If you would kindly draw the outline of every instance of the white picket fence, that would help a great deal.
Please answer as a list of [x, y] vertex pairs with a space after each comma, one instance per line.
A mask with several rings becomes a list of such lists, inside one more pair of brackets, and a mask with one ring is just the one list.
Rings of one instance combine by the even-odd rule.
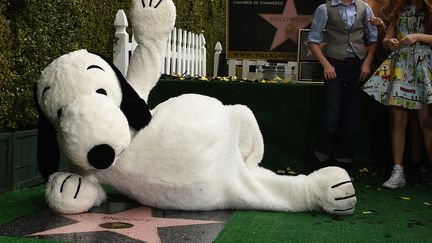
[[[165, 55], [162, 62], [161, 74], [193, 76], [206, 76], [206, 42], [203, 34], [196, 34], [185, 30], [174, 28], [171, 33], [167, 42]], [[135, 39], [128, 34], [126, 30], [128, 26], [127, 18], [124, 11], [120, 9], [117, 12], [114, 24], [116, 30], [115, 34], [117, 41], [114, 47], [114, 64], [126, 77], [130, 58], [137, 45]]]

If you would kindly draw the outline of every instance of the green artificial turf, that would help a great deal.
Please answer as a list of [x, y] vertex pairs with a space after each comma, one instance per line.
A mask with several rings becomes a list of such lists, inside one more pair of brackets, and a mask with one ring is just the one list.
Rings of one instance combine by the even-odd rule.
[[[349, 216], [337, 217], [324, 213], [315, 212], [293, 213], [249, 211], [237, 211], [228, 222], [223, 230], [215, 241], [217, 243], [234, 242], [238, 243], [247, 242], [265, 243], [270, 242], [364, 242], [432, 242], [432, 190], [429, 186], [419, 185], [415, 186], [409, 185], [402, 189], [394, 190], [385, 189], [381, 187], [382, 178], [378, 176], [358, 177], [354, 183], [358, 200], [355, 213]], [[14, 220], [46, 206], [43, 192], [44, 188], [40, 186], [34, 188], [20, 190], [2, 195], [0, 195], [0, 225]], [[0, 237], [0, 242], [56, 242], [37, 239], [12, 237]], [[111, 192], [110, 196], [118, 197], [118, 200], [129, 200]]]
[[364, 178], [356, 178], [355, 185], [358, 202], [354, 215], [338, 217], [322, 213], [311, 212], [299, 213], [288, 213], [245, 211], [239, 211], [234, 214], [218, 237], [215, 243], [236, 242], [260, 243], [265, 242], [363, 242], [432, 242], [432, 189], [426, 186], [418, 185], [409, 185], [402, 189], [394, 190], [385, 189], [381, 187], [381, 179], [376, 176]]
[[23, 189], [7, 193], [0, 196], [0, 225], [4, 224], [18, 218], [28, 214], [47, 205], [45, 201], [44, 192], [44, 186], [32, 187], [34, 188]]
[[27, 238], [9, 237], [0, 237], [0, 242], [15, 243], [36, 243], [40, 242], [47, 243], [65, 243], [65, 241], [60, 241], [46, 240], [42, 240], [34, 238]]
[[[44, 186], [32, 187], [34, 188], [23, 189], [7, 193], [0, 196], [0, 228], [2, 224], [4, 224], [19, 218], [33, 212], [46, 206], [44, 194]], [[10, 237], [6, 237], [0, 236], [0, 242], [29, 243], [37, 242], [41, 242], [41, 240], [28, 238]], [[46, 242], [55, 242], [53, 241], [43, 241]]]

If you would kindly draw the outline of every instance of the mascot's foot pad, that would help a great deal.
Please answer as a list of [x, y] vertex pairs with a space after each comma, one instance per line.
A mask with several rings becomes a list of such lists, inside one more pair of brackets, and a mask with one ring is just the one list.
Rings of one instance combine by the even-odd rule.
[[73, 242], [146, 242], [150, 243], [157, 242], [201, 242], [199, 243], [211, 242], [216, 238], [233, 212], [228, 210], [218, 211], [198, 212], [170, 211], [154, 209], [137, 205], [133, 203], [115, 202], [107, 202], [99, 207], [95, 207], [87, 213], [72, 215], [63, 215], [57, 214], [48, 208], [26, 216], [10, 223], [0, 226], [0, 236], [22, 237], [26, 237], [50, 240], [59, 240]]

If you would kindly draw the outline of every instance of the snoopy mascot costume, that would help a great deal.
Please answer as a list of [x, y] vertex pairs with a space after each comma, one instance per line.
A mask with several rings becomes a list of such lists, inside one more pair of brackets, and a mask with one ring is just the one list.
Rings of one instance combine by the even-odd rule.
[[[132, 56], [126, 78], [111, 64], [99, 56], [83, 50], [75, 51], [59, 57], [44, 69], [34, 88], [36, 103], [39, 114], [38, 157], [39, 168], [46, 181], [46, 199], [50, 209], [63, 214], [78, 214], [106, 201], [106, 194], [101, 185], [108, 185], [143, 205], [162, 209], [179, 210], [211, 210], [222, 209], [265, 210], [293, 212], [306, 211], [323, 211], [333, 214], [345, 215], [353, 213], [356, 202], [355, 190], [347, 172], [340, 167], [326, 167], [308, 175], [288, 176], [279, 175], [259, 166], [264, 152], [263, 139], [256, 120], [251, 110], [243, 105], [224, 105], [216, 98], [195, 94], [185, 94], [170, 99], [149, 110], [147, 103], [149, 93], [159, 79], [163, 56], [168, 37], [174, 26], [176, 12], [173, 0], [134, 0], [131, 11], [131, 22], [138, 45]], [[79, 168], [78, 173], [58, 172], [60, 148], [69, 161]]]

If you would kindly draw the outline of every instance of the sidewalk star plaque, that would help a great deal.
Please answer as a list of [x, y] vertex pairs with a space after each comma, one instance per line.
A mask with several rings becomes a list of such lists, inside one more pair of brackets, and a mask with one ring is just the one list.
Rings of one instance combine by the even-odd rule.
[[160, 239], [158, 233], [158, 228], [163, 227], [192, 225], [222, 223], [221, 221], [208, 220], [179, 219], [177, 218], [162, 218], [152, 216], [152, 209], [148, 207], [140, 207], [113, 214], [89, 213], [85, 213], [73, 215], [61, 215], [64, 217], [74, 220], [76, 223], [57, 228], [31, 234], [31, 236], [36, 236], [58, 234], [62, 234], [86, 232], [92, 232], [109, 231], [128, 236], [128, 237], [150, 243], [159, 243]]

